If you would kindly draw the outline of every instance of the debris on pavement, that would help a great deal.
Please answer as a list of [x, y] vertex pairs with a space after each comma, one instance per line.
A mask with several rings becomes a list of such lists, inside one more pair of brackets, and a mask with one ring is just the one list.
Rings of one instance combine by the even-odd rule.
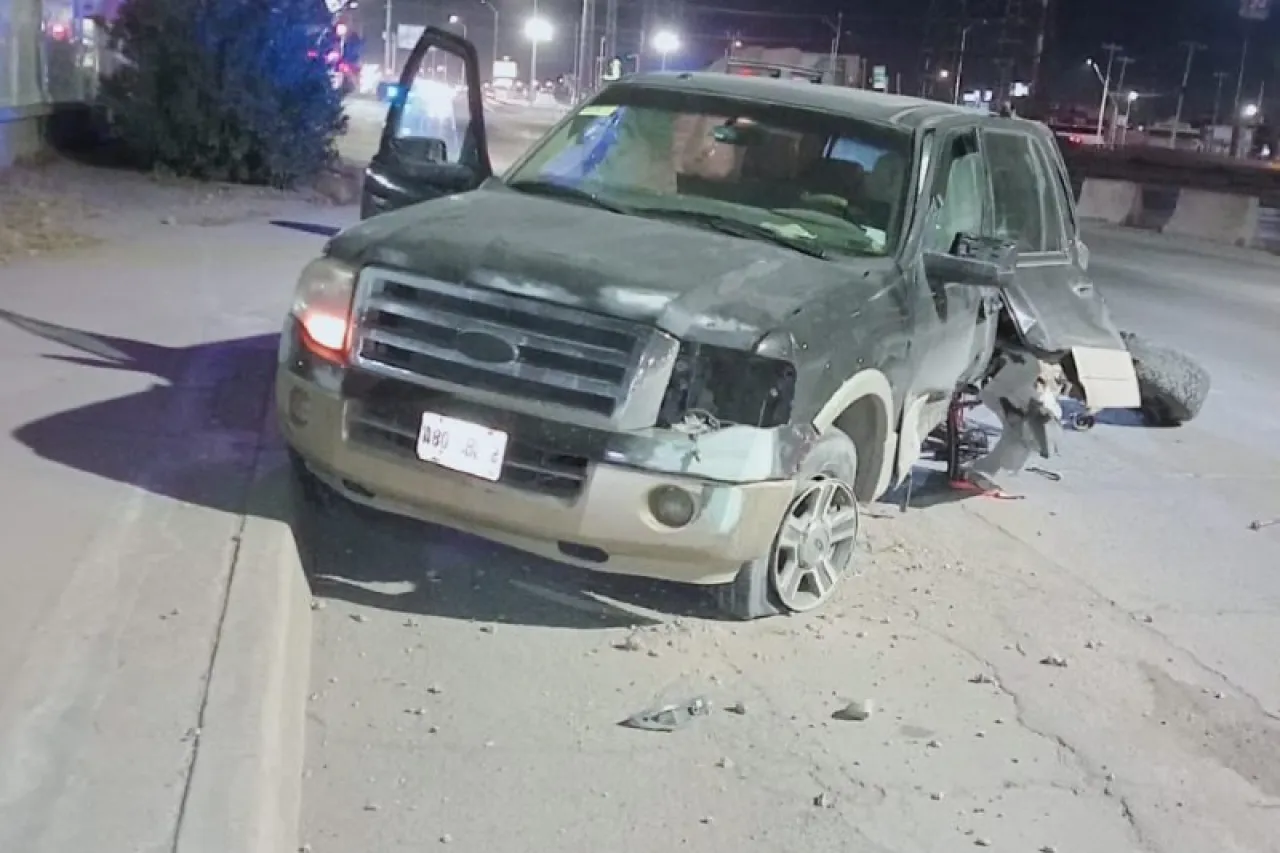
[[1266, 520], [1253, 520], [1248, 526], [1249, 529], [1253, 531], [1258, 531], [1271, 526], [1280, 525], [1280, 517]]
[[1049, 655], [1040, 660], [1041, 665], [1060, 667], [1067, 667], [1068, 665], [1066, 658], [1058, 655]]
[[864, 721], [870, 718], [874, 712], [874, 700], [867, 699], [853, 701], [833, 714], [834, 719], [845, 721]]
[[687, 725], [696, 718], [708, 715], [711, 707], [703, 697], [695, 697], [684, 703], [665, 705], [640, 712], [629, 717], [619, 724], [624, 727], [650, 731], [672, 732]]
[[738, 701], [724, 709], [730, 713], [741, 716], [747, 714], [747, 709], [744, 703], [740, 701]]
[[829, 809], [835, 807], [835, 802], [833, 797], [826, 792], [821, 792], [813, 798], [813, 806], [820, 808], [825, 808]]
[[986, 684], [995, 685], [997, 682], [993, 677], [985, 673], [978, 673], [969, 679], [969, 682], [973, 684]]

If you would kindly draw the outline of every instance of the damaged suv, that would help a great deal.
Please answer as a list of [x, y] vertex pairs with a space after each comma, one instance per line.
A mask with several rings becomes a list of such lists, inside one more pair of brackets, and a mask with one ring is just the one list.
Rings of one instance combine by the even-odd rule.
[[[855, 568], [859, 504], [882, 496], [909, 472], [958, 389], [983, 387], [1003, 364], [1031, 364], [1027, 400], [1040, 363], [1060, 364], [1089, 408], [1139, 405], [1132, 361], [1089, 280], [1064, 167], [1050, 132], [1036, 124], [981, 115], [948, 105], [795, 81], [699, 73], [642, 74], [612, 85], [565, 117], [499, 178], [490, 173], [476, 52], [467, 41], [431, 28], [413, 52], [365, 183], [364, 222], [333, 237], [302, 274], [281, 344], [277, 397], [283, 434], [305, 483], [365, 505], [448, 525], [581, 567], [715, 586], [724, 609], [743, 619], [818, 607]], [[403, 130], [406, 101], [427, 51], [456, 58], [468, 75], [456, 140], [414, 136]]]

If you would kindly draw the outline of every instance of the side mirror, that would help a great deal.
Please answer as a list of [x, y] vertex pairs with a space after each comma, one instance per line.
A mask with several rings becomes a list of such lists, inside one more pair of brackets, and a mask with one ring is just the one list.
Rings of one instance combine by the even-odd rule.
[[392, 147], [396, 155], [406, 161], [416, 164], [444, 164], [448, 162], [448, 146], [444, 140], [435, 138], [405, 137], [396, 139], [392, 143]]
[[1012, 286], [1016, 272], [1017, 248], [1015, 243], [997, 238], [978, 237], [962, 233], [957, 235], [950, 252], [925, 251], [924, 256], [925, 273], [930, 280], [939, 284], [953, 283], [1002, 289]]

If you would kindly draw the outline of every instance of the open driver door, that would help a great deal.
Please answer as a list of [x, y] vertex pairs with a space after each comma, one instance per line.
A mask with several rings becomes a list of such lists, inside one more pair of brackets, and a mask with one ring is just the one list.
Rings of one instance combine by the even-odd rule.
[[361, 219], [417, 203], [474, 189], [493, 174], [488, 152], [478, 55], [472, 42], [436, 27], [428, 27], [412, 50], [389, 105], [377, 152], [365, 171], [361, 201]]

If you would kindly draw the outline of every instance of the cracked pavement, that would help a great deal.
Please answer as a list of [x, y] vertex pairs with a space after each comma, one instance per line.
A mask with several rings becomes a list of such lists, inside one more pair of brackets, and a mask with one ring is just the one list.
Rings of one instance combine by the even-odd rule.
[[[1150, 430], [1109, 415], [1092, 432], [1066, 434], [1062, 457], [1047, 463], [1061, 481], [1025, 473], [1007, 484], [1023, 501], [973, 500], [900, 512], [885, 503], [867, 508], [862, 569], [824, 613], [743, 624], [718, 621], [697, 590], [579, 572], [449, 531], [345, 509], [312, 518], [306, 537], [316, 608], [302, 840], [314, 851], [407, 851], [442, 842], [466, 851], [713, 849], [947, 852], [974, 846], [1007, 851], [1280, 852], [1280, 614], [1280, 526], [1249, 530], [1249, 522], [1280, 517], [1280, 384], [1269, 367], [1280, 362], [1280, 261], [1113, 230], [1089, 235], [1096, 277], [1122, 326], [1186, 348], [1212, 370], [1215, 389], [1200, 420], [1177, 430]], [[637, 710], [705, 696], [713, 711], [671, 734], [618, 726]], [[840, 709], [870, 699], [875, 713], [861, 722], [837, 718]]]

